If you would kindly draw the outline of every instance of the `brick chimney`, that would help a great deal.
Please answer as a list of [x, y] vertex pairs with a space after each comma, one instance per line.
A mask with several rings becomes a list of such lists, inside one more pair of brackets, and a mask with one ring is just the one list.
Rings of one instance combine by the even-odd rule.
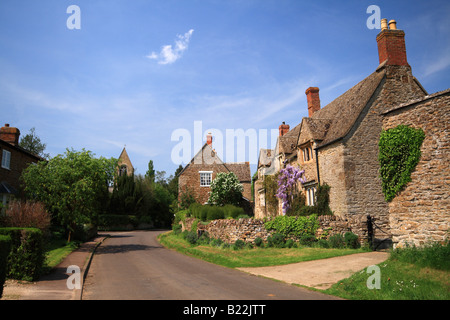
[[285, 135], [285, 134], [289, 132], [290, 128], [290, 126], [285, 124], [285, 122], [281, 122], [283, 123], [279, 126], [279, 135], [280, 137]]
[[319, 88], [315, 87], [310, 87], [305, 91], [306, 97], [307, 95], [308, 111], [309, 117], [313, 117], [312, 116], [316, 111], [320, 110]]
[[381, 31], [376, 38], [378, 46], [379, 62], [380, 64], [386, 61], [386, 65], [409, 66], [406, 55], [405, 37], [405, 33], [401, 30], [397, 30], [396, 24], [396, 20], [390, 20], [388, 24], [386, 19], [381, 19]]
[[212, 136], [211, 132], [209, 132], [206, 137], [207, 137], [207, 144], [212, 147]]
[[12, 127], [9, 126], [9, 124], [5, 124], [5, 126], [0, 128], [0, 139], [11, 144], [16, 146], [19, 142], [20, 130], [16, 128]]

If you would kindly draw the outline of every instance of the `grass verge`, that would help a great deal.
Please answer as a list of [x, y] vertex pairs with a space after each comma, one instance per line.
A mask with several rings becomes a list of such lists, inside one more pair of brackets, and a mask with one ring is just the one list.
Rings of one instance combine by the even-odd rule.
[[411, 247], [393, 250], [388, 260], [378, 265], [379, 269], [379, 286], [369, 289], [374, 278], [368, 279], [374, 274], [373, 270], [369, 270], [365, 269], [349, 278], [343, 280], [334, 285], [329, 289], [324, 291], [325, 293], [348, 299], [361, 300], [450, 300], [450, 261], [449, 248], [448, 244], [442, 245], [435, 244], [419, 248]]
[[224, 248], [205, 244], [193, 245], [188, 242], [180, 235], [176, 235], [172, 232], [168, 232], [160, 235], [158, 238], [161, 244], [168, 248], [212, 263], [231, 268], [248, 267], [257, 267], [279, 265], [334, 257], [363, 252], [363, 249], [329, 249], [308, 247], [304, 246], [297, 248], [244, 248], [236, 250], [232, 248]]
[[64, 260], [68, 255], [79, 247], [79, 242], [75, 241], [69, 243], [64, 239], [59, 239], [49, 242], [46, 253], [46, 258], [45, 265], [46, 263], [46, 269], [52, 270], [51, 269], [56, 266]]

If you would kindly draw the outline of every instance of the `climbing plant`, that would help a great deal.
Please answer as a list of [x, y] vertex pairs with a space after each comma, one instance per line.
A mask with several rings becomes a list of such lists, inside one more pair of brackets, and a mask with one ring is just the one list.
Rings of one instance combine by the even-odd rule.
[[415, 129], [405, 125], [400, 125], [394, 128], [382, 131], [379, 142], [379, 152], [380, 174], [382, 182], [382, 188], [386, 201], [390, 201], [396, 196], [398, 192], [402, 190], [407, 183], [411, 181], [411, 174], [420, 159], [421, 153], [420, 149], [425, 136], [424, 132], [420, 129]]
[[300, 168], [288, 165], [287, 167], [279, 171], [278, 182], [278, 188], [276, 196], [277, 198], [281, 199], [282, 203], [283, 212], [286, 213], [289, 209], [293, 203], [294, 197], [298, 192], [299, 182], [303, 184], [306, 182], [305, 171], [300, 169]]

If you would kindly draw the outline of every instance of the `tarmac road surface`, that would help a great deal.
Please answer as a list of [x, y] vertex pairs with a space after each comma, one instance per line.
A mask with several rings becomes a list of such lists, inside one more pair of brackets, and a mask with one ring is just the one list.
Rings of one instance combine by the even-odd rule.
[[98, 247], [93, 258], [88, 274], [84, 283], [82, 299], [87, 300], [273, 300], [329, 300], [337, 298], [299, 287], [253, 275], [240, 271], [223, 267], [196, 259], [165, 248], [157, 242], [157, 235], [165, 231], [131, 231], [129, 232], [115, 232]]

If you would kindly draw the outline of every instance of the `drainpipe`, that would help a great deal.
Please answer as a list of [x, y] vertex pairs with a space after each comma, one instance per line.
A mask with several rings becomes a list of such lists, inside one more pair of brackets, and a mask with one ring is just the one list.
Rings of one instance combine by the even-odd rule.
[[315, 150], [316, 166], [317, 170], [317, 174], [318, 186], [320, 186], [320, 180], [319, 165], [318, 154], [318, 150], [317, 148], [313, 149]]

